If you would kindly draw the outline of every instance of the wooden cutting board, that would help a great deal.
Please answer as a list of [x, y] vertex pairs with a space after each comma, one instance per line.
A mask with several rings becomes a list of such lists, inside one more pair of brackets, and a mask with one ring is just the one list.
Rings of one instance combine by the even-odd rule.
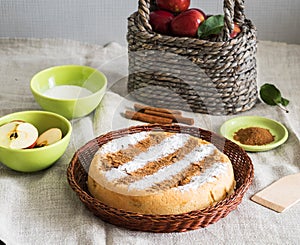
[[282, 212], [298, 202], [300, 199], [300, 173], [297, 174], [289, 175], [282, 178], [272, 184], [264, 189], [260, 191], [251, 197], [251, 200], [273, 210], [278, 212]]

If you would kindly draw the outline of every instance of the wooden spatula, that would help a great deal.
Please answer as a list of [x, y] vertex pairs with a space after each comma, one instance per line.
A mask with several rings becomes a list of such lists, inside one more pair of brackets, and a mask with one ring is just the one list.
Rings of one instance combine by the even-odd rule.
[[289, 175], [282, 178], [272, 184], [264, 189], [260, 191], [251, 197], [251, 200], [273, 210], [278, 212], [282, 212], [298, 202], [300, 199], [300, 173], [297, 174]]

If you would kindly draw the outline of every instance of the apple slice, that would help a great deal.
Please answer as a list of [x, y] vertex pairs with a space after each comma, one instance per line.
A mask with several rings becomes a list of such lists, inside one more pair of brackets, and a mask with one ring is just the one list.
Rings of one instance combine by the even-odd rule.
[[1, 126], [0, 129], [0, 145], [4, 147], [9, 147], [11, 142], [11, 136], [12, 132], [14, 132], [17, 127], [20, 123], [16, 121], [12, 121], [12, 122], [7, 123]]
[[14, 149], [23, 149], [35, 147], [34, 146], [38, 137], [38, 131], [34, 125], [20, 121], [13, 121], [8, 123], [1, 126], [0, 129], [0, 145], [6, 147]]
[[51, 128], [47, 130], [40, 135], [37, 140], [36, 147], [41, 147], [45, 146], [50, 145], [58, 141], [62, 138], [62, 131], [58, 128]]

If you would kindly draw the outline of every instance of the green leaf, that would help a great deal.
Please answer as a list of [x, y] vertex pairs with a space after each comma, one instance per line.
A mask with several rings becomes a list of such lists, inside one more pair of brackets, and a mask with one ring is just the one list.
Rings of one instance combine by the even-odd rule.
[[260, 96], [261, 98], [266, 104], [271, 105], [276, 105], [279, 103], [281, 103], [281, 94], [280, 92], [274, 85], [270, 84], [265, 84], [261, 86], [260, 92]]
[[224, 26], [224, 15], [213, 15], [208, 18], [199, 26], [198, 31], [197, 33], [199, 38], [203, 39], [208, 37], [211, 35], [215, 35], [219, 34], [222, 30]]
[[289, 100], [282, 98], [280, 90], [273, 85], [271, 84], [265, 83], [267, 84], [262, 85], [260, 89], [260, 96], [263, 101], [264, 102], [269, 105], [275, 106], [275, 105], [279, 106], [281, 104], [282, 106], [286, 106], [289, 104]]
[[283, 106], [287, 106], [289, 104], [289, 100], [288, 100], [284, 98], [282, 98], [281, 103]]

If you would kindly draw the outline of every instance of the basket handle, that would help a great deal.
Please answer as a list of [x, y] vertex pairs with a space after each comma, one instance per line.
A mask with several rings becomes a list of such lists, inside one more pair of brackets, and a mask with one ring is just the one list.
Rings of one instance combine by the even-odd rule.
[[245, 21], [244, 8], [244, 0], [224, 0], [223, 11], [224, 9], [224, 24], [223, 33], [221, 33], [221, 40], [226, 41], [230, 39], [230, 33], [233, 31], [234, 27], [234, 22], [235, 22], [241, 26], [244, 22]]
[[[244, 8], [244, 1], [246, 0], [224, 0], [223, 8], [224, 12], [224, 25], [223, 32], [220, 36], [221, 40], [226, 41], [230, 38], [230, 34], [233, 30], [234, 26], [234, 22], [235, 22], [241, 26], [244, 22], [245, 21]], [[138, 13], [140, 17], [141, 22], [143, 23], [144, 27], [147, 31], [152, 31], [152, 28], [149, 22], [150, 9], [155, 0], [139, 0], [138, 5]]]

